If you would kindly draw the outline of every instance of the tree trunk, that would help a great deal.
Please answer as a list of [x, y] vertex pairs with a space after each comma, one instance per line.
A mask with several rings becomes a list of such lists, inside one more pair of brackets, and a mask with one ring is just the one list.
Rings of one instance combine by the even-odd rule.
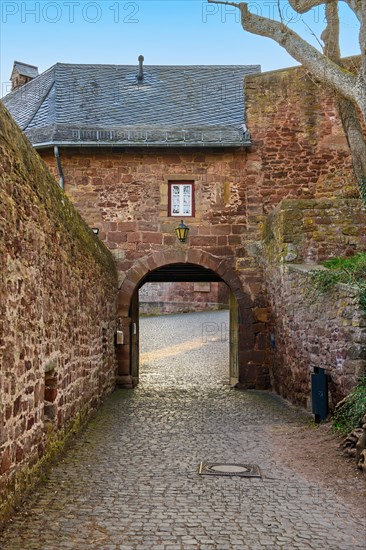
[[358, 114], [354, 105], [348, 100], [338, 95], [337, 100], [337, 105], [342, 124], [351, 153], [354, 172], [358, 182], [360, 194], [365, 206], [366, 206], [366, 147], [365, 138]]
[[[354, 172], [358, 183], [360, 195], [366, 208], [366, 146], [365, 137], [360, 119], [359, 113], [353, 102], [338, 93], [336, 94], [338, 111], [351, 153]], [[321, 37], [324, 42], [324, 54], [341, 67], [343, 66], [340, 54], [339, 39], [339, 32], [340, 28], [338, 10], [338, 2], [336, 1], [326, 3], [325, 10], [327, 25], [322, 34]], [[362, 80], [362, 66], [358, 78], [358, 85]], [[366, 106], [364, 105], [363, 117], [366, 122]], [[362, 113], [362, 100], [359, 104]]]

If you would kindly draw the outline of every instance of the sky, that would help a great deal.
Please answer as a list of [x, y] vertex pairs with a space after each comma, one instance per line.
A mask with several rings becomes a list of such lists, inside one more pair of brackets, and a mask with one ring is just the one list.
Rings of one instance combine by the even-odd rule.
[[[14, 59], [38, 66], [40, 73], [58, 62], [77, 63], [137, 65], [137, 59], [140, 54], [144, 55], [146, 65], [229, 65], [260, 64], [264, 72], [295, 65], [295, 61], [279, 46], [271, 40], [244, 32], [240, 24], [239, 13], [234, 7], [208, 4], [205, 0], [10, 0], [0, 0], [1, 11], [0, 32], [0, 55], [1, 97], [9, 90], [9, 81]], [[295, 15], [285, 0], [281, 0], [284, 20], [299, 34], [319, 48], [318, 40], [324, 25], [324, 14], [322, 8], [316, 8], [304, 16]], [[359, 54], [357, 19], [345, 4], [340, 1], [341, 31], [341, 49], [344, 56]], [[277, 18], [277, 0], [261, 0], [248, 3], [251, 11], [264, 16]]]

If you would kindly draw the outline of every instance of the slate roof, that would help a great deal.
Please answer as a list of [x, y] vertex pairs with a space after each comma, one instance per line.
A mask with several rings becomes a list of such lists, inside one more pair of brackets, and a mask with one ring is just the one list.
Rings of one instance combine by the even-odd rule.
[[244, 110], [243, 81], [245, 75], [261, 72], [259, 65], [236, 66], [144, 66], [144, 78], [141, 83], [137, 81], [138, 66], [102, 65], [79, 65], [58, 63], [25, 85], [7, 95], [2, 101], [35, 147], [48, 147], [53, 145], [74, 146], [236, 146], [250, 145], [250, 141], [243, 136]]

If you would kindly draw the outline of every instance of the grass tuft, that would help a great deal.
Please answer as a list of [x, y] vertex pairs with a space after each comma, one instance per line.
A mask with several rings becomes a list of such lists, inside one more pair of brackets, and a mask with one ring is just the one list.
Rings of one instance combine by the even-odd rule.
[[361, 376], [356, 386], [336, 410], [332, 417], [332, 421], [333, 429], [345, 435], [353, 430], [353, 429], [361, 427], [361, 422], [363, 417], [366, 413], [366, 374]]
[[324, 270], [315, 270], [310, 273], [313, 285], [316, 290], [324, 294], [330, 292], [337, 284], [342, 283], [350, 285], [356, 290], [361, 307], [366, 313], [366, 253], [362, 252], [348, 258], [336, 258], [323, 262], [322, 265], [328, 269]]

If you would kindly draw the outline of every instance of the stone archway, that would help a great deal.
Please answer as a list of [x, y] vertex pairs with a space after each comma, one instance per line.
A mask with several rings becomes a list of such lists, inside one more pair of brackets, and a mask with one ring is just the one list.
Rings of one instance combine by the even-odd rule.
[[[118, 374], [117, 383], [124, 387], [132, 387], [134, 383], [132, 374], [132, 348], [134, 341], [136, 306], [136, 295], [141, 282], [147, 277], [149, 273], [171, 264], [192, 264], [210, 270], [219, 276], [222, 281], [226, 283], [235, 299], [230, 308], [233, 313], [233, 303], [237, 304], [237, 322], [233, 325], [238, 327], [230, 346], [237, 346], [238, 370], [238, 376], [240, 384], [247, 388], [265, 389], [269, 387], [268, 370], [265, 366], [265, 350], [257, 349], [256, 342], [253, 311], [253, 303], [248, 289], [244, 287], [235, 270], [233, 261], [221, 259], [201, 250], [193, 249], [187, 251], [174, 249], [156, 252], [140, 259], [127, 272], [119, 291], [118, 302], [118, 309], [119, 329], [123, 334], [123, 343], [117, 344]], [[236, 354], [235, 350], [231, 349], [231, 354]]]

